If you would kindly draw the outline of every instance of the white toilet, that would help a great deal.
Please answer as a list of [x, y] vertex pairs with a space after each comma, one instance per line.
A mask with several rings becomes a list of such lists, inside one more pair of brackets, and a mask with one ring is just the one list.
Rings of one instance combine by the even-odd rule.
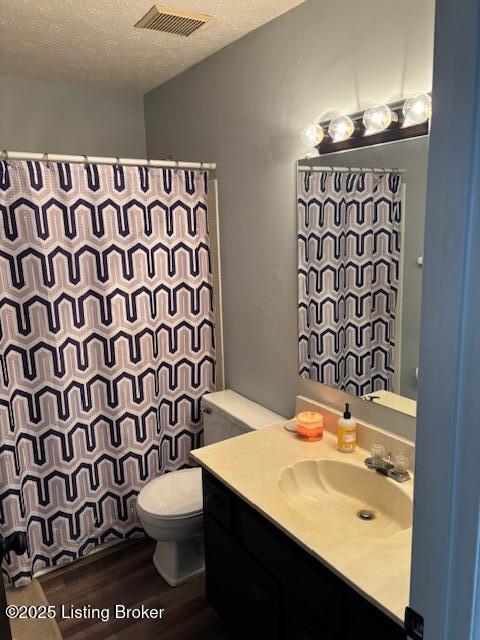
[[[155, 567], [169, 585], [176, 586], [204, 571], [202, 473], [200, 468], [191, 468], [168, 473], [149, 482], [140, 492], [137, 503], [137, 512], [141, 523], [146, 533], [157, 542], [153, 560]], [[284, 418], [230, 390], [226, 390], [205, 395], [202, 400], [204, 437], [204, 446], [209, 445], [280, 421]]]

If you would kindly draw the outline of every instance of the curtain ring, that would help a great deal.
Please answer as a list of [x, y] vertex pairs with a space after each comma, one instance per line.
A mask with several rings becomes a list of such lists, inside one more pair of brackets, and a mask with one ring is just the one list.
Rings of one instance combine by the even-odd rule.
[[49, 156], [47, 152], [46, 151], [43, 155], [43, 159], [42, 160], [47, 168], [49, 169], [51, 168], [51, 164], [49, 160]]
[[116, 160], [115, 165], [118, 167], [120, 164], [120, 159], [117, 155], [115, 158]]
[[9, 157], [8, 152], [7, 150], [3, 150], [2, 153], [2, 161], [4, 161], [8, 167], [9, 165], [10, 167], [10, 161]]
[[89, 163], [88, 162], [88, 156], [86, 155], [81, 156], [84, 158], [84, 162], [83, 163], [85, 168], [87, 168]]

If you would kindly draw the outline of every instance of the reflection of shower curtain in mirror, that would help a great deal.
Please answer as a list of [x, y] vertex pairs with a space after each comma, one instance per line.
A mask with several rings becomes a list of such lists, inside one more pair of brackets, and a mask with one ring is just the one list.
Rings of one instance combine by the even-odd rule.
[[301, 375], [361, 396], [382, 389], [393, 390], [395, 343], [395, 318], [399, 277], [401, 202], [401, 179], [399, 173], [349, 172], [298, 172], [299, 328], [299, 366]]
[[205, 172], [175, 171], [150, 168], [11, 161], [0, 163], [0, 532], [6, 537], [14, 531], [26, 531], [30, 551], [18, 557], [13, 555], [5, 568], [16, 586], [28, 583], [35, 571], [74, 560], [104, 543], [128, 538], [142, 533], [135, 512], [136, 496], [145, 483], [161, 473], [187, 465], [190, 449], [201, 445], [200, 398], [213, 389], [214, 361], [212, 294], [207, 216]]

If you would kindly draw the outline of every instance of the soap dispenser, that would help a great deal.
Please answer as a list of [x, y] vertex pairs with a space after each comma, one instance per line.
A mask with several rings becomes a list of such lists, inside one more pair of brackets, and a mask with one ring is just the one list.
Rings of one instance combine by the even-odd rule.
[[339, 451], [347, 453], [355, 451], [357, 442], [357, 422], [352, 418], [349, 405], [347, 402], [346, 407], [342, 417], [338, 421], [338, 442], [337, 447]]

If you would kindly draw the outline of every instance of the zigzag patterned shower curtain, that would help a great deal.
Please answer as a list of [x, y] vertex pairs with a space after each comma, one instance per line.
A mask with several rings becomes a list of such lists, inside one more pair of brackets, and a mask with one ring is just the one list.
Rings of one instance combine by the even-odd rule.
[[363, 395], [379, 390], [393, 390], [395, 362], [395, 324], [399, 275], [401, 213], [401, 177], [397, 172], [298, 172], [298, 209], [299, 371], [301, 375], [357, 395]]
[[0, 164], [0, 533], [5, 537], [16, 531], [27, 532], [29, 554], [11, 558], [5, 569], [15, 586], [27, 584], [36, 571], [79, 558], [101, 544], [142, 534], [135, 513], [136, 496], [145, 483], [159, 474], [186, 465], [190, 449], [200, 445], [201, 427], [199, 404], [202, 395], [214, 389], [214, 325], [206, 197], [206, 173], [131, 167], [9, 161]]

